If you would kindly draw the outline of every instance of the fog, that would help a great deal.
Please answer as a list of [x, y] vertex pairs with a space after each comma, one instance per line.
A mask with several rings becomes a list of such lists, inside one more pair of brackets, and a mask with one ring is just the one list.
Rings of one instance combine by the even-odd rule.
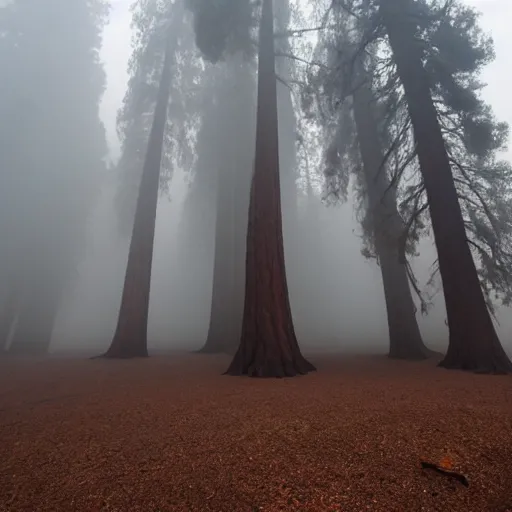
[[[9, 131], [2, 115], [2, 142], [8, 147], [10, 157], [23, 167], [43, 167], [55, 157], [48, 154], [59, 138], [66, 138], [60, 152], [59, 169], [46, 169], [40, 182], [37, 172], [19, 176], [8, 186], [17, 193], [2, 198], [2, 222], [7, 212], [18, 219], [2, 226], [13, 252], [5, 251], [14, 269], [29, 281], [28, 269], [37, 268], [37, 279], [44, 275], [42, 261], [53, 262], [48, 275], [56, 268], [65, 269], [65, 280], [50, 347], [51, 352], [102, 352], [108, 347], [116, 326], [128, 253], [129, 237], [119, 231], [116, 195], [121, 177], [115, 164], [120, 156], [120, 143], [115, 130], [115, 117], [126, 90], [130, 29], [129, 1], [115, 0], [108, 25], [104, 29], [101, 56], [108, 79], [100, 108], [108, 143], [101, 163], [87, 161], [87, 153], [94, 140], [72, 144], [83, 136], [76, 122], [77, 85], [59, 77], [63, 84], [54, 99], [71, 105], [66, 119], [54, 119], [54, 126], [46, 122], [53, 116], [44, 112], [32, 119], [23, 142], [33, 148], [28, 152], [8, 139]], [[233, 173], [237, 200], [248, 203], [248, 185], [254, 150], [255, 105], [245, 99], [254, 94], [249, 81], [222, 96], [222, 81], [231, 80], [230, 70], [241, 64], [231, 62], [220, 71], [208, 66], [204, 72], [211, 74], [200, 92], [208, 102], [209, 127], [197, 133], [196, 144], [204, 144], [191, 169], [175, 168], [167, 191], [161, 193], [157, 214], [149, 318], [149, 350], [198, 349], [205, 343], [210, 319], [215, 248], [215, 215], [230, 216], [228, 211], [217, 212], [217, 172]], [[317, 186], [310, 194], [302, 181], [297, 183], [296, 191], [286, 173], [293, 172], [295, 157], [292, 150], [294, 121], [285, 87], [280, 84], [279, 102], [284, 244], [292, 311], [299, 344], [309, 350], [366, 350], [385, 352], [388, 347], [387, 321], [380, 269], [362, 256], [361, 229], [355, 214], [353, 194], [344, 205], [324, 206]], [[505, 95], [493, 85], [508, 73], [505, 28], [491, 27], [496, 31], [497, 61], [486, 76], [491, 84], [485, 95], [503, 119], [512, 122], [512, 113]], [[430, 348], [444, 349], [447, 344], [447, 331], [440, 282], [428, 315], [417, 314], [424, 339]], [[413, 267], [422, 288], [426, 287], [436, 255], [432, 240], [422, 240]], [[512, 316], [506, 308], [498, 308], [498, 331], [505, 348], [512, 352]], [[495, 2], [475, 2], [491, 25], [496, 21]], [[34, 77], [49, 75], [33, 68], [30, 73], [32, 88], [55, 87]], [[9, 123], [24, 122], [22, 105], [10, 112]], [[29, 108], [62, 112], [62, 107], [37, 102]], [[73, 214], [87, 220], [82, 223], [59, 222]], [[38, 211], [53, 204], [53, 209], [43, 220]], [[46, 177], [60, 171], [59, 187]], [[237, 251], [233, 265], [243, 265], [243, 252]], [[57, 51], [50, 41], [41, 51]], [[20, 246], [27, 261], [16, 260]], [[244, 242], [243, 230], [237, 233], [236, 243]], [[2, 80], [0, 95], [4, 93], [8, 80]], [[236, 101], [247, 107], [248, 113], [236, 107]], [[36, 97], [35, 89], [27, 90], [27, 96]], [[246, 227], [246, 219], [238, 218], [237, 223]], [[28, 261], [34, 256], [39, 263]], [[52, 253], [43, 259], [44, 251]]]

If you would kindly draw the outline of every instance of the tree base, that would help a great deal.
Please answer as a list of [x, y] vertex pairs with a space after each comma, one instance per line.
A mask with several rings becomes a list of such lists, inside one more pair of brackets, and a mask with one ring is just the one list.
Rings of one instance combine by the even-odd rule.
[[131, 334], [125, 335], [123, 331], [130, 331], [127, 329], [121, 330], [117, 328], [109, 348], [105, 353], [95, 357], [93, 359], [101, 358], [112, 359], [121, 359], [144, 358], [148, 357], [147, 343], [146, 328], [143, 332], [143, 334], [135, 335]]
[[236, 354], [231, 364], [224, 375], [239, 376], [246, 376], [258, 378], [276, 378], [293, 377], [299, 375], [305, 375], [310, 372], [316, 371], [315, 367], [301, 355], [293, 359], [281, 357], [257, 357], [250, 361], [243, 361], [240, 349]]
[[391, 359], [409, 361], [421, 361], [425, 360], [429, 357], [426, 352], [422, 351], [414, 352], [408, 352], [410, 351], [404, 352], [390, 351], [388, 357]]
[[[492, 374], [503, 375], [512, 373], [512, 362], [503, 348], [497, 335], [494, 330], [489, 334], [484, 333], [476, 336], [470, 331], [463, 332], [451, 334], [447, 354], [438, 366], [443, 368], [450, 369], [468, 371], [483, 374]], [[478, 332], [475, 328], [472, 332]]]
[[204, 345], [199, 349], [193, 352], [200, 354], [225, 354], [229, 355], [234, 356], [238, 347], [238, 343], [221, 343], [217, 340], [208, 338]]
[[148, 351], [141, 349], [138, 350], [114, 349], [111, 348], [106, 352], [97, 356], [94, 356], [90, 359], [124, 359], [145, 358], [149, 357]]
[[208, 343], [204, 345], [201, 348], [194, 351], [193, 352], [197, 354], [207, 354], [211, 355], [216, 354], [220, 354], [224, 352], [220, 348], [211, 346]]
[[144, 355], [132, 355], [118, 354], [114, 354], [107, 352], [106, 353], [91, 357], [90, 359], [92, 360], [99, 359], [129, 359], [144, 358], [148, 358], [149, 356], [148, 354]]
[[431, 358], [437, 358], [442, 357], [443, 354], [432, 350], [422, 344], [422, 345], [416, 348], [412, 349], [408, 347], [404, 349], [394, 349], [389, 351], [388, 357], [391, 359], [413, 361], [420, 361], [425, 360]]
[[468, 357], [467, 358], [448, 355], [438, 364], [438, 366], [446, 369], [468, 371], [479, 374], [500, 375], [505, 375], [512, 374], [512, 363], [504, 353], [504, 357], [497, 356], [493, 357], [488, 360], [478, 360]]
[[428, 358], [440, 358], [444, 357], [445, 354], [442, 353], [428, 348], [426, 346], [426, 353]]

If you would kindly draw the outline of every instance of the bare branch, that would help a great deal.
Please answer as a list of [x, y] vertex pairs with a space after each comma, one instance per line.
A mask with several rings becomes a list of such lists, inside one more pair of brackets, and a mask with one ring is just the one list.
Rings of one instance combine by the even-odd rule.
[[327, 69], [332, 69], [325, 65], [325, 64], [313, 61], [309, 61], [300, 57], [298, 57], [290, 53], [280, 52], [276, 52], [275, 55], [277, 57], [287, 58], [310, 65], [316, 66]]

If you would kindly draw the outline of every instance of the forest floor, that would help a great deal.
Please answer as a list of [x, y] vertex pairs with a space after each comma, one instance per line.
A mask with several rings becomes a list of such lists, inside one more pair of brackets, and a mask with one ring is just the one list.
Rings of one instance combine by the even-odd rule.
[[[263, 380], [223, 376], [229, 357], [191, 354], [174, 354], [141, 360], [121, 361], [53, 358], [38, 360], [3, 358], [0, 363], [0, 510], [12, 512], [94, 512], [98, 511], [144, 512], [191, 511], [208, 512], [340, 511], [345, 512], [382, 511], [512, 512], [512, 377], [474, 375], [440, 369], [431, 361], [418, 363], [396, 362], [383, 357], [326, 355], [309, 358], [319, 367], [316, 373], [291, 379]], [[445, 465], [468, 478], [468, 488], [450, 476], [420, 467], [422, 461]]]

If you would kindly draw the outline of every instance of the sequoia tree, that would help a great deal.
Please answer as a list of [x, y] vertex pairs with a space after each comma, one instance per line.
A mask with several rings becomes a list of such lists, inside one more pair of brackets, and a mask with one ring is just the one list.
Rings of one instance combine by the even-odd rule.
[[399, 77], [403, 86], [416, 142], [418, 158], [426, 192], [443, 286], [449, 331], [449, 346], [446, 356], [440, 365], [447, 368], [456, 368], [487, 373], [507, 373], [512, 371], [512, 364], [502, 348], [489, 311], [469, 245], [450, 160], [446, 147], [430, 87], [431, 82], [424, 65], [424, 47], [420, 41], [418, 17], [414, 13], [412, 0], [380, 0], [379, 12], [388, 37]]
[[171, 43], [173, 34], [169, 33], [165, 50], [154, 116], [148, 143], [136, 206], [123, 291], [117, 326], [112, 342], [104, 357], [115, 358], [147, 357], [147, 329], [155, 223], [158, 196], [162, 151], [164, 140], [171, 76]]
[[[358, 59], [374, 60], [369, 69], [375, 106], [379, 108], [380, 139], [387, 145], [381, 167], [391, 164], [392, 186], [388, 192], [396, 190], [400, 212], [405, 224], [401, 246], [411, 253], [420, 237], [428, 234], [432, 227], [439, 257], [434, 272], [440, 270], [445, 295], [450, 336], [449, 350], [442, 366], [489, 372], [509, 371], [510, 364], [499, 342], [489, 313], [495, 300], [510, 304], [512, 293], [512, 255], [510, 249], [512, 238], [511, 166], [496, 159], [496, 152], [503, 149], [508, 126], [495, 120], [490, 109], [479, 96], [482, 86], [478, 79], [481, 67], [493, 58], [492, 40], [482, 35], [475, 11], [458, 1], [421, 0], [417, 1], [344, 0], [328, 10], [324, 25], [340, 21], [332, 17], [341, 11], [351, 20], [349, 48], [337, 46], [333, 71], [342, 76], [346, 88], [333, 104], [355, 94], [359, 84], [354, 75]], [[345, 178], [339, 179], [336, 174], [329, 180], [346, 187]], [[466, 311], [472, 317], [469, 322], [462, 319]], [[339, 80], [331, 80], [327, 87], [336, 86]]]
[[246, 375], [262, 377], [280, 377], [306, 373], [315, 369], [301, 354], [294, 331], [288, 293], [283, 249], [279, 168], [278, 132], [272, 0], [263, 0], [260, 27], [258, 70], [258, 95], [255, 160], [250, 202], [247, 240], [246, 285], [241, 343], [227, 373], [233, 375]]
[[386, 305], [390, 342], [389, 357], [400, 359], [422, 359], [428, 356], [428, 350], [423, 343], [416, 316], [416, 309], [411, 292], [404, 251], [401, 241], [405, 227], [397, 208], [395, 191], [389, 179], [385, 167], [385, 160], [377, 128], [377, 120], [374, 113], [374, 101], [369, 84], [361, 71], [358, 75], [360, 80], [353, 93], [353, 111], [358, 143], [361, 152], [363, 177], [368, 198], [368, 211], [374, 243], [381, 271]]
[[[10, 71], [2, 79], [0, 89], [0, 239], [9, 241], [0, 246], [0, 297], [4, 298], [1, 329], [2, 343], [7, 341], [11, 352], [42, 354], [48, 351], [61, 301], [72, 282], [85, 245], [87, 220], [103, 177], [107, 147], [104, 128], [99, 118], [99, 106], [106, 80], [99, 55], [102, 31], [108, 15], [107, 4], [102, 0], [56, 0], [51, 2], [9, 2], [0, 9], [0, 57]], [[68, 22], [55, 24], [55, 19], [64, 17]]]
[[[238, 54], [226, 57], [225, 62], [212, 67], [218, 76], [214, 89], [215, 107], [203, 116], [203, 131], [198, 139], [198, 152], [206, 146], [214, 145], [213, 151], [200, 157], [209, 172], [217, 168], [217, 198], [212, 296], [209, 329], [206, 342], [201, 351], [206, 353], [225, 352], [234, 354], [239, 344], [242, 325], [244, 287], [245, 243], [249, 202], [249, 193], [253, 160], [255, 129], [255, 72], [254, 59]], [[224, 130], [218, 130], [219, 122]]]
[[[222, 82], [218, 83], [219, 93], [214, 114], [215, 122], [212, 133], [204, 133], [210, 145], [214, 139], [218, 149], [215, 153], [218, 157], [210, 155], [207, 165], [211, 172], [212, 164], [218, 168], [216, 228], [211, 314], [207, 340], [201, 352], [223, 352], [234, 353], [239, 345], [242, 325], [244, 286], [245, 243], [249, 202], [249, 191], [253, 161], [255, 116], [251, 113], [256, 110], [255, 90], [255, 55], [238, 51], [235, 55], [226, 56], [225, 60], [215, 67], [224, 70]], [[297, 228], [297, 205], [295, 131], [295, 116], [290, 91], [287, 83], [291, 77], [292, 61], [286, 57], [290, 52], [289, 37], [279, 37], [276, 42], [276, 66], [279, 77], [277, 87], [281, 185], [282, 195], [283, 224], [296, 236]], [[276, 1], [275, 23], [279, 33], [285, 33], [289, 25], [290, 9], [288, 0]], [[287, 253], [287, 275], [291, 274], [289, 260], [297, 256], [294, 252]], [[219, 119], [223, 120], [223, 133], [219, 134], [217, 130]], [[285, 246], [296, 247], [292, 242], [285, 240]], [[198, 143], [198, 152], [202, 149]]]
[[174, 168], [180, 167], [188, 171], [192, 165], [194, 157], [192, 149], [194, 139], [191, 135], [198, 107], [195, 91], [201, 64], [194, 46], [194, 36], [190, 24], [190, 14], [184, 7], [184, 0], [137, 0], [132, 7], [132, 24], [133, 28], [132, 43], [133, 50], [128, 65], [129, 80], [127, 90], [117, 116], [117, 129], [121, 143], [121, 154], [117, 166], [119, 183], [117, 188], [116, 203], [120, 232], [128, 238], [131, 234], [139, 185], [153, 119], [153, 114], [158, 92], [162, 61], [163, 47], [167, 38], [166, 31], [170, 30], [174, 34], [170, 46], [173, 63], [173, 79], [170, 85], [170, 95], [173, 107], [168, 109], [160, 175], [160, 191], [167, 191]]
[[[381, 112], [385, 107], [373, 93], [374, 82], [371, 70], [367, 68], [369, 50], [360, 56], [353, 42], [361, 31], [356, 24], [342, 8], [336, 7], [334, 14], [336, 21], [336, 30], [326, 30], [321, 34], [317, 47], [316, 55], [319, 62], [325, 59], [326, 65], [309, 74], [310, 89], [303, 92], [308, 111], [322, 126], [327, 143], [324, 151], [326, 194], [330, 201], [346, 200], [350, 171], [354, 177], [357, 190], [358, 207], [362, 214], [361, 224], [364, 244], [363, 254], [367, 257], [376, 259], [380, 268], [386, 306], [389, 335], [389, 357], [400, 359], [424, 359], [431, 353], [423, 343], [416, 316], [416, 308], [411, 291], [406, 248], [402, 241], [405, 230], [405, 223], [398, 210], [396, 183], [392, 182], [386, 156], [388, 148], [383, 144], [384, 130]], [[316, 90], [316, 105], [311, 100], [311, 92]]]
[[[256, 377], [281, 377], [307, 373], [315, 369], [301, 354], [294, 331], [288, 294], [283, 248], [279, 168], [278, 125], [272, 0], [263, 0], [260, 28], [258, 66], [258, 88], [255, 161], [251, 188], [246, 248], [245, 293], [242, 333], [239, 347], [226, 373], [232, 375], [248, 375]], [[253, 6], [251, 2], [226, 0], [213, 6], [201, 0], [189, 0], [196, 19], [196, 41], [203, 54], [210, 60], [216, 62], [234, 47], [252, 49], [250, 30], [253, 23]]]

